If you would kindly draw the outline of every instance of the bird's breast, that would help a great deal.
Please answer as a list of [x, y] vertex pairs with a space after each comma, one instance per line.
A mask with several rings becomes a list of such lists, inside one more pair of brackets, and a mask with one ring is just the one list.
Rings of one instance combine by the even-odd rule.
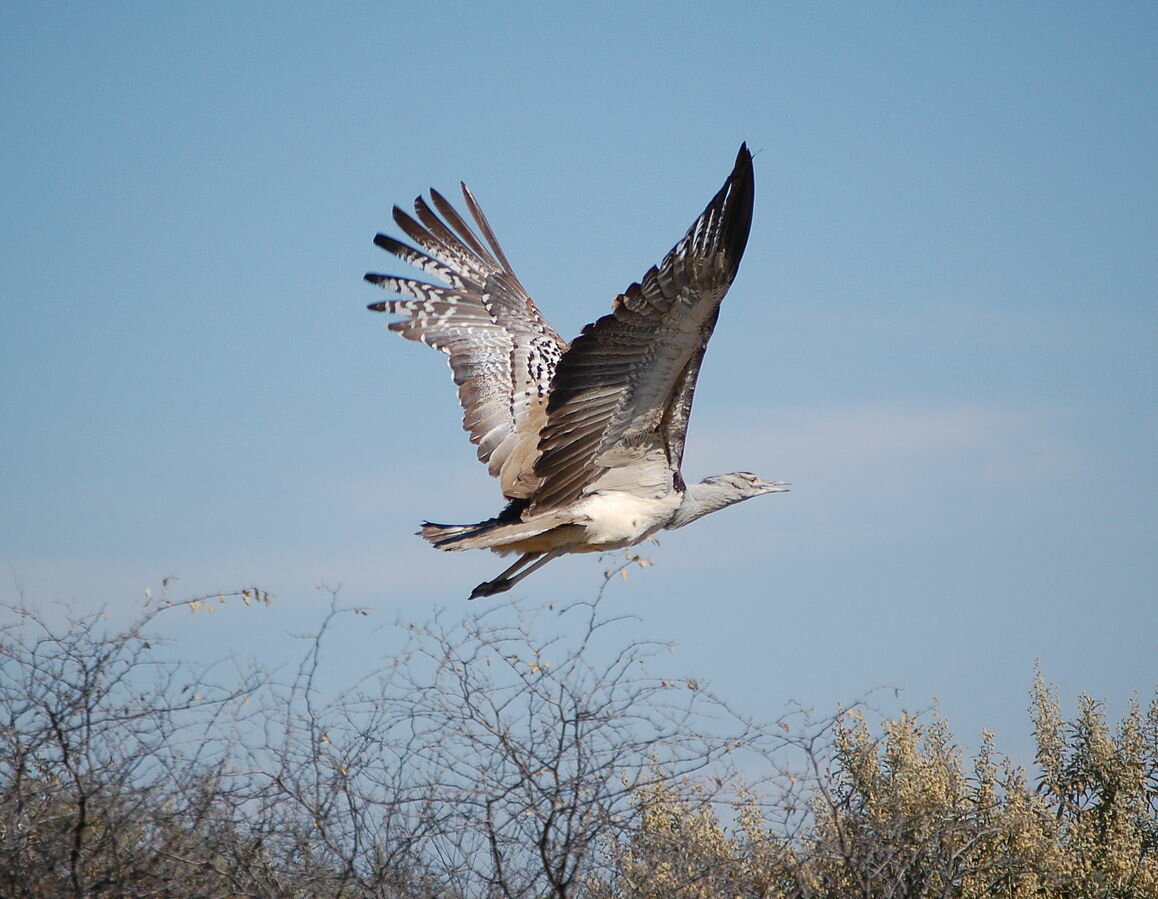
[[580, 502], [576, 510], [589, 520], [584, 523], [586, 543], [594, 550], [616, 549], [635, 544], [661, 528], [667, 523], [680, 503], [679, 494], [670, 494], [660, 498], [645, 498], [626, 492], [616, 491], [589, 495]]

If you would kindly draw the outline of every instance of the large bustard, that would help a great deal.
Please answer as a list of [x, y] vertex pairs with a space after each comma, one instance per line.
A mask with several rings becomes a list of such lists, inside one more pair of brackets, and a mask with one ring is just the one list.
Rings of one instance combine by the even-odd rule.
[[686, 485], [680, 469], [695, 384], [721, 302], [735, 276], [749, 235], [753, 205], [753, 157], [743, 144], [728, 180], [670, 253], [613, 301], [611, 313], [588, 325], [569, 346], [546, 321], [514, 273], [487, 220], [465, 183], [463, 197], [479, 234], [439, 192], [430, 190], [433, 209], [422, 196], [415, 201], [416, 219], [395, 206], [393, 220], [418, 248], [378, 233], [375, 244], [443, 284], [371, 273], [365, 279], [403, 297], [372, 304], [369, 309], [407, 316], [388, 328], [447, 354], [464, 412], [464, 427], [510, 504], [497, 517], [472, 525], [423, 524], [420, 535], [441, 550], [488, 548], [500, 554], [519, 553], [518, 560], [494, 579], [475, 587], [470, 598], [502, 592], [561, 554], [612, 550], [634, 545], [662, 528], [677, 529], [711, 512], [758, 495], [785, 491], [787, 485], [743, 472], [712, 476], [697, 484]]

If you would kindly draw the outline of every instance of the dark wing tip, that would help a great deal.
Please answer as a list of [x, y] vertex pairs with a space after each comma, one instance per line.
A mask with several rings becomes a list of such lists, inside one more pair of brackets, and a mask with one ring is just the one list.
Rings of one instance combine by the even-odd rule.
[[724, 191], [731, 187], [739, 194], [749, 194], [747, 198], [750, 202], [754, 184], [754, 176], [753, 157], [745, 142], [741, 144], [731, 173], [725, 186]]
[[[386, 280], [387, 276], [375, 273], [368, 273], [364, 275], [364, 280], [377, 286], [382, 286], [383, 282]], [[380, 301], [368, 305], [367, 308], [372, 311], [380, 312], [384, 312], [388, 311], [388, 301]]]
[[[384, 312], [389, 311], [388, 306], [391, 301], [379, 301], [367, 305], [367, 310], [378, 312]], [[385, 276], [372, 274], [368, 274], [364, 276], [366, 281], [378, 285]]]
[[745, 141], [740, 147], [733, 170], [716, 200], [724, 205], [724, 216], [722, 242], [729, 259], [731, 276], [734, 277], [747, 244], [752, 222], [754, 203], [754, 173], [752, 156]]

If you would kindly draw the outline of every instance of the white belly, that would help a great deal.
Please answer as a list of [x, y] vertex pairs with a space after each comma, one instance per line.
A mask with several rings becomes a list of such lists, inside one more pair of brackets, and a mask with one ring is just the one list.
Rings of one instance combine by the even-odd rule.
[[616, 491], [591, 495], [579, 503], [576, 510], [591, 520], [580, 525], [585, 529], [586, 542], [592, 544], [591, 549], [617, 549], [635, 544], [661, 528], [667, 522], [680, 503], [680, 495], [672, 494], [660, 499], [642, 498], [629, 493]]

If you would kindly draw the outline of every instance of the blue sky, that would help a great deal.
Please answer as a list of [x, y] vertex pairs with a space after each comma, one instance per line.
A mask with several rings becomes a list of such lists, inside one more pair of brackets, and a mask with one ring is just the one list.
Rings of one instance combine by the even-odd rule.
[[[731, 508], [644, 549], [656, 563], [610, 593], [609, 610], [637, 615], [634, 634], [675, 643], [674, 669], [699, 677], [745, 711], [774, 718], [791, 698], [827, 711], [877, 685], [899, 686], [910, 708], [938, 699], [961, 740], [989, 727], [1013, 754], [1031, 746], [1026, 709], [1034, 659], [1068, 697], [1081, 689], [1123, 705], [1156, 685], [1158, 252], [1157, 8], [1148, 3], [756, 4], [710, 4], [306, 4], [10, 4], [0, 16], [2, 259], [0, 416], [0, 597], [127, 611], [169, 575], [176, 598], [259, 583], [278, 597], [271, 610], [231, 608], [188, 624], [186, 650], [261, 653], [314, 620], [325, 599], [316, 584], [340, 585], [343, 602], [375, 607], [375, 624], [465, 605], [466, 593], [504, 564], [486, 553], [438, 555], [412, 534], [420, 519], [472, 522], [496, 513], [502, 500], [466, 440], [443, 358], [389, 334], [364, 305], [382, 298], [360, 275], [403, 268], [370, 243], [421, 190], [470, 182], [522, 279], [561, 333], [571, 337], [668, 250], [723, 181], [742, 139], [756, 152], [757, 201], [751, 243], [704, 364], [684, 467], [689, 479], [738, 468], [793, 482], [793, 492]], [[556, 561], [524, 584], [529, 599], [583, 598], [597, 590], [603, 567], [594, 556]], [[346, 635], [340, 666], [371, 665], [384, 646], [372, 628]]]

